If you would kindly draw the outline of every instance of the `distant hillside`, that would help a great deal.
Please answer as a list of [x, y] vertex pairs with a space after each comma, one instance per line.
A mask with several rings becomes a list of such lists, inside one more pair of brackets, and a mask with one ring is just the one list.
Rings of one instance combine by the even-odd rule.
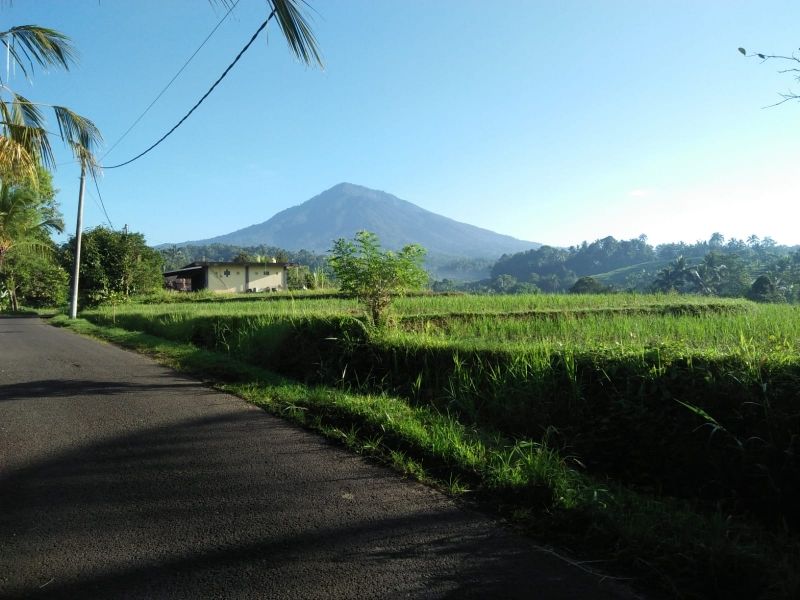
[[[657, 273], [674, 261], [674, 259], [660, 259], [619, 268], [608, 272], [592, 274], [591, 276], [595, 279], [606, 285], [611, 285], [619, 289], [626, 289], [633, 282], [640, 280], [650, 282], [656, 277]], [[689, 264], [699, 264], [703, 259], [703, 255], [691, 255], [684, 257]]]
[[278, 213], [267, 221], [210, 239], [180, 243], [179, 246], [190, 245], [225, 244], [240, 246], [254, 246], [266, 244], [292, 250], [306, 249], [315, 252], [325, 252], [330, 249], [333, 240], [343, 237], [350, 238], [359, 230], [368, 230], [377, 234], [383, 246], [397, 250], [408, 243], [418, 243], [427, 249], [430, 256], [479, 258], [497, 258], [506, 253], [513, 253], [539, 247], [538, 243], [525, 241], [459, 222], [426, 210], [387, 193], [348, 183], [341, 183], [301, 204]]

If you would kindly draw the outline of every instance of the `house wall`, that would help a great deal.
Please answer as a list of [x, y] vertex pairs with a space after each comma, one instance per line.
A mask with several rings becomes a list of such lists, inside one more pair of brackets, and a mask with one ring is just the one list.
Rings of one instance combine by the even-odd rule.
[[[208, 289], [217, 292], [244, 292], [248, 289], [256, 289], [256, 291], [262, 291], [273, 288], [283, 290], [287, 289], [287, 282], [286, 267], [268, 264], [253, 264], [251, 265], [227, 265], [209, 266], [208, 271]], [[247, 276], [247, 267], [249, 267], [249, 282]]]
[[286, 267], [267, 264], [250, 265], [249, 272], [249, 289], [255, 288], [258, 291], [262, 291], [267, 288], [271, 289], [273, 288], [283, 290], [287, 289], [287, 274]]
[[208, 266], [208, 289], [215, 292], [245, 292], [245, 265], [220, 265], [218, 266]]

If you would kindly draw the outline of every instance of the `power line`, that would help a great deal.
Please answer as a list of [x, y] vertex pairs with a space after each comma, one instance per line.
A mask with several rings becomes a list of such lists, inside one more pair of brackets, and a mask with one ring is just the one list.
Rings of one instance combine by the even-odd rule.
[[87, 190], [87, 195], [91, 198], [98, 210], [98, 211], [102, 211], [102, 208], [95, 194]]
[[107, 211], [98, 185], [96, 177], [92, 177], [95, 186], [102, 210], [111, 229], [113, 230], [114, 228]]
[[238, 4], [240, 0], [236, 0], [190, 57], [186, 60], [184, 64], [154, 99], [132, 124], [110, 148], [104, 154], [99, 160], [101, 161], [113, 151], [117, 146], [135, 127], [170, 87], [214, 34]]
[[145, 155], [159, 145], [187, 120], [188, 118], [202, 103], [213, 91], [217, 86], [227, 75], [230, 71], [254, 42], [258, 36], [266, 27], [269, 22], [276, 14], [276, 10], [274, 9], [267, 18], [254, 33], [251, 38], [221, 75], [200, 99], [186, 114], [182, 119], [157, 141], [141, 153], [125, 162], [111, 166], [103, 166], [104, 169], [115, 169], [129, 164], [137, 160]]
[[94, 194], [87, 190], [87, 192], [89, 196], [93, 201], [99, 210], [102, 210], [101, 206]]

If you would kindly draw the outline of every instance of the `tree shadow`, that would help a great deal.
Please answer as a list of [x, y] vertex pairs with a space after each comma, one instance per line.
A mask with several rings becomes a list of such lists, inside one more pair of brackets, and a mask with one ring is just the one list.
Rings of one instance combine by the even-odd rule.
[[[0, 402], [9, 400], [71, 397], [83, 395], [108, 396], [141, 392], [156, 392], [171, 389], [186, 389], [192, 386], [203, 389], [207, 389], [200, 383], [193, 380], [176, 380], [173, 374], [164, 374], [165, 383], [139, 383], [117, 380], [79, 379], [48, 379], [0, 385]], [[147, 377], [148, 381], [152, 381], [153, 375], [148, 373]]]
[[[615, 598], [587, 576], [481, 516], [462, 510], [428, 488], [412, 483], [254, 409], [224, 411], [148, 427], [83, 444], [0, 473], [0, 598], [358, 598], [362, 597], [477, 598]], [[34, 395], [42, 382], [36, 382], [22, 392]], [[117, 394], [140, 386], [117, 386]]]

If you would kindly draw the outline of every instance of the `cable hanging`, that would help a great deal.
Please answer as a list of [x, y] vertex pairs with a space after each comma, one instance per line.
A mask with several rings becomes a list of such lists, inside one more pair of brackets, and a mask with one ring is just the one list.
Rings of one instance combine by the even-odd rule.
[[238, 4], [240, 0], [236, 0], [211, 31], [199, 46], [185, 62], [183, 65], [161, 91], [157, 95], [153, 100], [130, 126], [104, 154], [100, 159], [100, 162], [111, 153], [127, 136], [136, 126], [171, 86], [215, 33], [235, 8]]
[[98, 185], [96, 177], [92, 177], [102, 210], [111, 229], [113, 230], [114, 228], [107, 211]]
[[102, 166], [103, 169], [113, 169], [125, 166], [137, 160], [147, 154], [159, 145], [187, 120], [188, 118], [202, 103], [213, 91], [217, 86], [227, 75], [230, 71], [254, 42], [259, 35], [266, 27], [269, 22], [276, 14], [276, 10], [274, 9], [267, 18], [254, 33], [251, 38], [225, 70], [209, 89], [191, 109], [180, 120], [177, 124], [173, 127], [157, 141], [141, 153], [122, 163], [110, 166]]

